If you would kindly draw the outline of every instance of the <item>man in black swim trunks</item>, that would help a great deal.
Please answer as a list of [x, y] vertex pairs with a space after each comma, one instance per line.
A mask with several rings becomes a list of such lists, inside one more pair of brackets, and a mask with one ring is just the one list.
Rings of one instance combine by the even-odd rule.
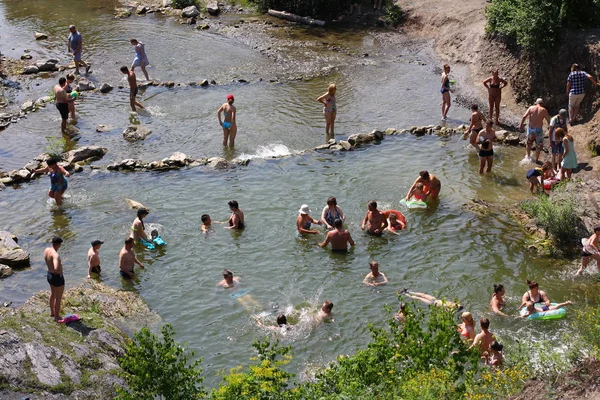
[[60, 315], [60, 311], [65, 282], [63, 275], [63, 269], [61, 260], [58, 251], [61, 246], [63, 241], [61, 237], [55, 236], [51, 242], [51, 246], [45, 249], [44, 254], [44, 259], [46, 263], [48, 271], [47, 274], [47, 280], [50, 286], [50, 297], [49, 301], [50, 307], [50, 315], [57, 322], [63, 318]]
[[99, 250], [104, 242], [99, 240], [95, 240], [91, 242], [91, 247], [88, 252], [88, 272], [87, 279], [91, 278], [92, 273], [100, 274], [101, 270], [99, 254]]
[[336, 218], [333, 223], [335, 229], [328, 232], [325, 241], [319, 244], [320, 247], [325, 247], [331, 242], [332, 251], [333, 253], [346, 254], [348, 251], [348, 244], [353, 247], [355, 243], [350, 234], [348, 230], [343, 230], [343, 223], [340, 218]]
[[65, 91], [66, 83], [66, 77], [61, 77], [58, 84], [54, 86], [54, 90], [56, 106], [61, 116], [61, 130], [63, 134], [67, 132], [67, 122], [69, 114], [69, 103], [71, 103], [75, 100]]
[[138, 89], [136, 76], [133, 70], [129, 70], [126, 66], [121, 66], [120, 70], [123, 74], [127, 75], [127, 78], [130, 89], [130, 104], [132, 111], [136, 112], [136, 105], [142, 109], [145, 107], [135, 99], [138, 93]]
[[119, 269], [120, 275], [126, 279], [132, 279], [134, 276], [134, 267], [136, 263], [140, 268], [144, 269], [144, 265], [138, 260], [133, 249], [135, 243], [133, 237], [127, 237], [124, 242], [124, 246], [121, 250], [119, 254]]

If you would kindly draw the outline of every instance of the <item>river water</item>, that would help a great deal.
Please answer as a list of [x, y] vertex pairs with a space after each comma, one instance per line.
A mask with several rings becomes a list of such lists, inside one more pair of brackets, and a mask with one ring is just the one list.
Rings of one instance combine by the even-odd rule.
[[[70, 179], [66, 205], [62, 211], [47, 202], [45, 178], [0, 193], [1, 228], [15, 233], [32, 255], [32, 267], [0, 282], [0, 298], [20, 304], [36, 291], [47, 289], [41, 251], [55, 233], [66, 240], [61, 250], [68, 287], [86, 279], [86, 252], [92, 239], [102, 238], [103, 283], [139, 293], [162, 318], [175, 326], [177, 337], [203, 358], [208, 384], [217, 383], [216, 372], [246, 362], [252, 353], [251, 341], [267, 334], [252, 319], [258, 315], [268, 324], [281, 312], [314, 313], [325, 299], [335, 303], [333, 321], [317, 328], [303, 322], [282, 341], [293, 346], [295, 357], [291, 369], [298, 374], [364, 346], [368, 339], [367, 322], [382, 324], [387, 317], [382, 305], [398, 308], [396, 292], [404, 288], [458, 300], [477, 317], [490, 316], [488, 306], [494, 282], [506, 284], [510, 307], [517, 307], [527, 279], [537, 279], [555, 302], [570, 299], [583, 302], [591, 289], [571, 277], [575, 265], [538, 257], [527, 250], [528, 238], [509, 216], [478, 217], [462, 208], [468, 199], [479, 198], [498, 204], [511, 204], [528, 197], [525, 166], [518, 166], [523, 150], [497, 146], [494, 173], [482, 177], [477, 174], [478, 159], [460, 138], [393, 136], [379, 144], [348, 153], [311, 153], [276, 159], [267, 157], [298, 152], [324, 143], [323, 118], [316, 99], [331, 81], [338, 84], [337, 138], [377, 128], [438, 124], [440, 98], [429, 45], [413, 42], [403, 46], [385, 42], [386, 32], [333, 32], [298, 29], [291, 31], [297, 43], [339, 40], [341, 45], [371, 56], [348, 65], [333, 58], [337, 71], [330, 77], [270, 84], [268, 77], [286, 73], [272, 66], [272, 60], [231, 36], [196, 30], [157, 15], [115, 21], [105, 1], [56, 1], [22, 2], [6, 0], [0, 3], [0, 33], [4, 53], [17, 58], [27, 48], [36, 57], [65, 57], [66, 27], [75, 20], [85, 39], [85, 57], [93, 63], [92, 81], [123, 84], [117, 67], [130, 63], [134, 53], [127, 39], [136, 37], [146, 44], [153, 78], [183, 82], [208, 78], [221, 84], [207, 88], [148, 88], [140, 98], [151, 111], [138, 119], [154, 131], [148, 140], [134, 144], [125, 143], [120, 133], [129, 123], [127, 92], [118, 89], [107, 95], [87, 94], [79, 104], [81, 144], [100, 144], [110, 151], [101, 164], [125, 158], [156, 160], [180, 150], [191, 156], [251, 157], [250, 166], [228, 171], [212, 171], [200, 168], [162, 173], [112, 173], [86, 170]], [[60, 137], [57, 111], [49, 106], [1, 132], [0, 165], [5, 171], [19, 167], [46, 148], [46, 137]], [[309, 204], [315, 217], [333, 194], [347, 215], [347, 224], [358, 245], [348, 256], [335, 256], [317, 246], [323, 235], [302, 240], [295, 235], [295, 219], [301, 203]], [[135, 216], [124, 199], [132, 198], [152, 208], [146, 224], [159, 228], [168, 245], [156, 251], [140, 250], [139, 258], [148, 266], [131, 285], [117, 274], [117, 254]], [[382, 209], [395, 208], [404, 211], [410, 224], [407, 232], [371, 239], [359, 230], [368, 200], [376, 199]], [[566, 320], [542, 323], [492, 317], [492, 328], [503, 340], [559, 338], [567, 329], [572, 314]], [[441, 201], [424, 211], [402, 210], [399, 202], [420, 170], [430, 170], [442, 180]], [[239, 131], [234, 153], [223, 150], [215, 112], [230, 91], [236, 95]], [[209, 212], [214, 222], [227, 220], [227, 200], [237, 199], [246, 215], [247, 229], [241, 233], [230, 232], [218, 224], [209, 236], [200, 234], [200, 215]], [[374, 290], [361, 284], [371, 259], [377, 259], [391, 284]], [[234, 271], [247, 295], [235, 299], [230, 292], [215, 287], [224, 267]], [[16, 102], [48, 93], [52, 80], [34, 80], [12, 98]], [[469, 111], [456, 106], [450, 112], [452, 126], [468, 119]], [[49, 41], [34, 42], [33, 31], [48, 32]], [[93, 132], [96, 124], [110, 124], [114, 129], [105, 133]], [[230, 83], [235, 79], [248, 77], [249, 84]], [[303, 62], [303, 54], [290, 52]]]

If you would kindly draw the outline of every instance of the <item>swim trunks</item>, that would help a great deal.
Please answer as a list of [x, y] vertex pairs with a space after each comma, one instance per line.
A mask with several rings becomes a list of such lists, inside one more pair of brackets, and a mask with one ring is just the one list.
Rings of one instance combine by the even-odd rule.
[[383, 235], [383, 232], [378, 233], [372, 232], [367, 230], [366, 233], [371, 236], [380, 237]]
[[553, 145], [552, 143], [551, 148], [552, 154], [563, 154], [564, 152], [564, 147], [562, 142], [553, 142]]
[[580, 254], [581, 257], [588, 257], [592, 256], [592, 254], [587, 252], [588, 251], [582, 250]]
[[543, 130], [542, 128], [530, 128], [528, 129], [527, 140], [527, 144], [531, 145], [535, 141], [537, 145], [542, 145], [544, 137]]
[[56, 103], [56, 108], [58, 109], [61, 116], [62, 120], [67, 120], [68, 118], [69, 111], [68, 107], [68, 103]]
[[63, 274], [55, 274], [48, 271], [47, 274], [47, 280], [50, 285], [56, 287], [61, 287], [65, 285], [65, 282]]
[[101, 272], [101, 266], [99, 265], [97, 266], [95, 266], [91, 268], [91, 271], [94, 273], [100, 274]]
[[[119, 270], [120, 275], [124, 278], [127, 279], [132, 279], [132, 277], [128, 275], [121, 270]], [[134, 271], [132, 269], [130, 272], [131, 275], [134, 275]]]
[[479, 157], [487, 157], [495, 155], [493, 149], [489, 150], [483, 150], [483, 149], [479, 151]]
[[346, 254], [348, 253], [348, 249], [331, 249], [332, 253], [337, 254]]
[[131, 89], [130, 87], [130, 97], [136, 97], [138, 95], [139, 89], [136, 85], [135, 89]]

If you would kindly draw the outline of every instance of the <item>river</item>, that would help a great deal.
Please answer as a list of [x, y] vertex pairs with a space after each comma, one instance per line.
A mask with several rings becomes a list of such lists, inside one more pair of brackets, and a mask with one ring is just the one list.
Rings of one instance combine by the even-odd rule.
[[[382, 324], [387, 317], [382, 305], [398, 308], [396, 292], [404, 288], [458, 300], [477, 317], [491, 316], [491, 328], [503, 341], [559, 338], [568, 328], [572, 313], [564, 320], [544, 324], [492, 316], [488, 307], [494, 282], [506, 284], [510, 308], [517, 307], [527, 279], [536, 279], [554, 300], [586, 301], [588, 288], [571, 278], [573, 265], [541, 257], [528, 250], [528, 238], [509, 216], [479, 217], [461, 208], [469, 199], [478, 198], [497, 204], [511, 204], [528, 197], [525, 167], [518, 164], [524, 150], [497, 146], [494, 173], [482, 177], [477, 174], [478, 158], [459, 137], [445, 139], [404, 135], [388, 137], [380, 144], [345, 153], [309, 153], [274, 159], [268, 157], [295, 153], [324, 143], [324, 120], [317, 99], [331, 81], [338, 83], [337, 139], [376, 128], [439, 124], [439, 77], [434, 70], [435, 60], [427, 43], [385, 40], [391, 33], [309, 30], [302, 28], [281, 31], [287, 40], [308, 41], [336, 40], [357, 54], [369, 53], [362, 61], [345, 64], [334, 57], [335, 71], [331, 76], [295, 81], [269, 82], [269, 77], [287, 73], [236, 37], [194, 29], [158, 15], [116, 20], [104, 1], [54, 1], [23, 2], [8, 0], [0, 1], [0, 34], [4, 53], [15, 58], [28, 48], [35, 57], [58, 57], [65, 63], [67, 27], [74, 20], [85, 37], [85, 58], [94, 63], [90, 79], [97, 83], [124, 84], [117, 67], [130, 64], [134, 52], [127, 39], [134, 36], [146, 44], [153, 78], [183, 82], [214, 79], [220, 84], [211, 87], [147, 88], [140, 98], [151, 112], [137, 117], [154, 131], [147, 140], [133, 144], [125, 142], [120, 133], [130, 122], [127, 91], [116, 89], [106, 95], [88, 93], [79, 103], [81, 143], [106, 146], [110, 152], [98, 165], [130, 157], [151, 161], [182, 151], [191, 157], [220, 156], [253, 158], [249, 166], [221, 172], [200, 168], [162, 173], [119, 173], [88, 169], [70, 179], [65, 208], [61, 211], [47, 201], [47, 177], [0, 192], [1, 228], [13, 232], [32, 256], [32, 267], [0, 282], [0, 300], [21, 304], [34, 292], [47, 289], [42, 251], [51, 236], [60, 235], [66, 240], [61, 250], [68, 287], [85, 279], [88, 242], [97, 238], [106, 241], [101, 250], [103, 283], [138, 292], [161, 317], [176, 328], [177, 337], [203, 358], [208, 385], [217, 383], [216, 372], [245, 362], [252, 355], [251, 340], [268, 334], [253, 321], [257, 315], [270, 322], [281, 312], [316, 310], [324, 300], [334, 301], [333, 320], [319, 327], [303, 325], [282, 339], [294, 349], [293, 373], [301, 373], [364, 346], [369, 338], [367, 323]], [[0, 168], [15, 169], [46, 149], [47, 137], [60, 137], [58, 114], [52, 105], [1, 131]], [[334, 255], [316, 245], [324, 237], [297, 239], [294, 220], [301, 204], [309, 204], [316, 218], [332, 194], [347, 215], [347, 225], [358, 244], [347, 257]], [[141, 250], [139, 257], [147, 266], [133, 283], [123, 281], [117, 273], [117, 255], [135, 215], [124, 199], [132, 198], [152, 208], [146, 224], [159, 228], [168, 245], [156, 251]], [[406, 213], [409, 229], [396, 236], [368, 237], [359, 230], [368, 200], [376, 199], [382, 209], [395, 208]], [[403, 210], [398, 202], [423, 168], [436, 174], [443, 183], [440, 202], [425, 210]], [[235, 93], [238, 112], [238, 137], [234, 152], [223, 150], [216, 112], [228, 93]], [[215, 232], [204, 237], [199, 230], [201, 214], [209, 213], [215, 222], [227, 220], [227, 200], [236, 199], [246, 214], [247, 230], [237, 234], [215, 223]], [[229, 292], [215, 287], [224, 268], [232, 269], [249, 295], [235, 300]], [[374, 290], [361, 284], [371, 259], [377, 259], [391, 284]], [[54, 81], [35, 78], [11, 99], [17, 102], [47, 94]], [[454, 105], [448, 122], [451, 127], [468, 120], [469, 110]], [[48, 32], [50, 40], [35, 42], [33, 31]], [[96, 124], [111, 124], [112, 131], [95, 133]], [[300, 51], [289, 56], [305, 62]], [[249, 77], [247, 85], [233, 81]]]

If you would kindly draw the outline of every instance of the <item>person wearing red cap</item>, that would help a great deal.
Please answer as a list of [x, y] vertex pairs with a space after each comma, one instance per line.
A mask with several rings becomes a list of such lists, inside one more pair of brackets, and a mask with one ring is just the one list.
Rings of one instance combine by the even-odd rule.
[[[233, 148], [235, 143], [235, 139], [237, 131], [236, 120], [236, 109], [233, 105], [234, 101], [234, 97], [231, 93], [227, 97], [227, 102], [222, 105], [218, 110], [218, 115], [219, 123], [223, 129], [223, 146], [227, 146], [229, 141], [229, 147]], [[224, 121], [222, 118], [221, 114], [224, 114]]]

